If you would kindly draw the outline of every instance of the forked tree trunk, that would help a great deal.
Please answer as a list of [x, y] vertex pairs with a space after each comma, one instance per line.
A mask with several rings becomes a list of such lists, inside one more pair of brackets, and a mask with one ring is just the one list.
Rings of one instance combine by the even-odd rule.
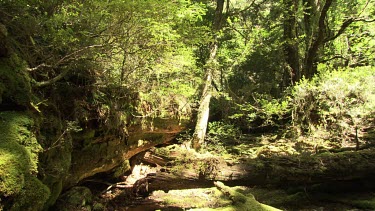
[[300, 59], [298, 41], [297, 24], [296, 15], [298, 11], [298, 0], [284, 0], [285, 11], [284, 30], [284, 41], [285, 39], [284, 47], [285, 57], [287, 65], [284, 71], [284, 86], [288, 87], [289, 86], [295, 84], [301, 77], [300, 66], [299, 57]]
[[309, 79], [313, 77], [317, 72], [317, 68], [316, 61], [317, 63], [319, 49], [324, 45], [326, 37], [325, 33], [326, 27], [326, 23], [325, 23], [328, 12], [333, 2], [333, 0], [326, 0], [319, 17], [318, 23], [317, 30], [314, 40], [308, 48], [305, 59], [304, 64], [304, 76]]
[[[206, 133], [209, 115], [209, 106], [212, 94], [211, 86], [213, 74], [216, 68], [216, 57], [218, 46], [218, 42], [216, 36], [214, 41], [210, 47], [210, 54], [205, 66], [205, 78], [202, 95], [200, 101], [200, 103], [197, 116], [197, 120], [195, 130], [193, 137], [191, 141], [192, 147], [195, 149], [199, 149], [204, 142], [205, 135]], [[221, 26], [223, 9], [224, 5], [224, 0], [217, 0], [217, 5], [214, 18], [213, 25], [213, 32], [216, 33], [220, 30]]]

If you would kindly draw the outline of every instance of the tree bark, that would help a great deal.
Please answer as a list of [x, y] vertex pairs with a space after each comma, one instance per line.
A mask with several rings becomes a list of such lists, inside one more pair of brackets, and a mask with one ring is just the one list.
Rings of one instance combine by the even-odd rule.
[[[199, 149], [204, 142], [205, 135], [206, 133], [209, 115], [209, 106], [212, 94], [211, 92], [212, 86], [212, 81], [213, 73], [216, 68], [216, 57], [218, 46], [218, 42], [215, 35], [214, 42], [210, 45], [210, 54], [205, 66], [205, 78], [204, 82], [202, 95], [200, 100], [200, 104], [198, 109], [197, 120], [194, 133], [191, 142], [192, 147], [195, 149]], [[224, 0], [217, 0], [217, 4], [212, 29], [215, 34], [221, 29], [222, 16], [223, 17]]]
[[150, 190], [167, 190], [179, 188], [186, 188], [209, 187], [213, 181], [226, 181], [227, 184], [236, 185], [272, 185], [276, 186], [301, 185], [308, 185], [344, 181], [350, 182], [365, 179], [372, 179], [375, 174], [375, 149], [367, 149], [366, 150], [339, 152], [341, 153], [325, 153], [309, 156], [281, 156], [263, 157], [255, 159], [243, 159], [238, 162], [223, 161], [223, 160], [213, 162], [206, 160], [197, 161], [192, 159], [189, 163], [196, 167], [200, 164], [204, 163], [206, 169], [196, 169], [182, 168], [183, 170], [179, 172], [173, 171], [173, 165], [168, 165], [161, 168], [161, 171], [148, 177], [150, 184]]
[[297, 23], [296, 18], [298, 10], [298, 0], [284, 0], [284, 5], [286, 10], [284, 18], [284, 49], [286, 60], [287, 66], [284, 73], [284, 86], [288, 86], [292, 85], [296, 82], [301, 78], [300, 70], [299, 53], [298, 40], [297, 27]]
[[195, 149], [199, 149], [204, 142], [205, 135], [206, 133], [209, 115], [209, 108], [210, 100], [212, 95], [211, 92], [212, 74], [212, 70], [207, 71], [206, 76], [203, 92], [201, 97], [200, 104], [197, 117], [197, 120], [194, 133], [193, 135], [192, 146]]
[[325, 22], [327, 15], [328, 12], [332, 4], [333, 0], [326, 0], [319, 17], [318, 24], [317, 34], [316, 36], [309, 47], [305, 58], [304, 67], [304, 76], [309, 79], [313, 77], [317, 71], [316, 63], [319, 49], [324, 44], [325, 36], [326, 25]]

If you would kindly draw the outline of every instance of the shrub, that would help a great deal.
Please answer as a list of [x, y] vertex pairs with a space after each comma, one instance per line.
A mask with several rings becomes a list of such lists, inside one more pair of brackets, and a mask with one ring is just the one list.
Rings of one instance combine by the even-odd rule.
[[[267, 131], [263, 131], [280, 127], [290, 115], [291, 110], [289, 96], [279, 99], [274, 99], [269, 96], [265, 95], [257, 95], [254, 103], [248, 103], [237, 105], [237, 111], [232, 115], [229, 118], [238, 125], [241, 125], [242, 130], [248, 130], [250, 127], [252, 132], [269, 132]], [[260, 130], [261, 127], [263, 130]]]
[[218, 152], [220, 153], [224, 151], [225, 151], [224, 146], [227, 145], [233, 145], [238, 143], [240, 138], [241, 138], [241, 130], [232, 124], [219, 121], [216, 122], [209, 122], [207, 136], [206, 135], [207, 144], [208, 146], [213, 148], [213, 150]]
[[375, 78], [375, 68], [369, 67], [363, 67], [351, 68], [340, 70], [332, 70], [326, 67], [320, 67], [320, 73], [311, 80], [302, 80], [293, 88], [291, 105], [293, 106], [293, 123], [303, 134], [310, 135], [314, 134], [319, 130], [328, 131], [328, 137], [319, 137], [333, 140], [347, 141], [357, 139], [365, 132], [374, 127], [373, 123], [375, 107], [375, 88], [374, 84]]

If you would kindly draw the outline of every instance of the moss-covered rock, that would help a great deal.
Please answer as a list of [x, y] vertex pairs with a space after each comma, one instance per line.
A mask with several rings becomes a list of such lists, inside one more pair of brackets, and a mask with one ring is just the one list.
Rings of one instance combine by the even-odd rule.
[[42, 210], [43, 207], [48, 198], [49, 198], [50, 192], [49, 188], [45, 185], [39, 180], [35, 177], [31, 176], [27, 176], [25, 179], [25, 185], [17, 196], [10, 210], [18, 211], [19, 210], [24, 210], [37, 211]]
[[223, 183], [219, 182], [215, 182], [215, 186], [228, 197], [233, 203], [230, 205], [225, 207], [213, 209], [209, 208], [201, 209], [198, 210], [210, 210], [241, 211], [280, 211], [279, 209], [263, 204], [262, 204], [255, 200], [255, 197], [251, 194], [247, 196], [239, 192], [234, 189], [224, 185]]
[[45, 209], [46, 209], [54, 204], [63, 190], [63, 182], [64, 178], [68, 175], [69, 170], [71, 166], [72, 140], [69, 134], [62, 135], [64, 126], [59, 118], [53, 115], [49, 114], [40, 119], [40, 128], [42, 128], [40, 136], [41, 141], [45, 149], [40, 158], [40, 174], [42, 177], [42, 182], [47, 185], [51, 189], [51, 193], [50, 197], [45, 205]]
[[54, 208], [58, 210], [65, 211], [86, 210], [91, 210], [92, 198], [93, 197], [91, 192], [88, 188], [80, 186], [77, 186], [72, 188], [66, 192], [62, 195], [59, 201]]
[[15, 210], [39, 210], [49, 196], [49, 189], [36, 178], [36, 174], [38, 169], [38, 154], [42, 149], [37, 140], [33, 132], [34, 128], [34, 121], [30, 116], [22, 112], [1, 112], [0, 117], [0, 195], [4, 202], [4, 208], [7, 208]]

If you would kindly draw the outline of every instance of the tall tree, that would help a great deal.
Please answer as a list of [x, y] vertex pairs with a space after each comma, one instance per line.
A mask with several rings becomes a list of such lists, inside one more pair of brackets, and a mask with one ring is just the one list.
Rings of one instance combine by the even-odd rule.
[[284, 72], [284, 85], [288, 86], [293, 84], [301, 78], [300, 65], [299, 48], [298, 44], [297, 23], [297, 14], [298, 10], [299, 2], [298, 0], [284, 0], [285, 13], [284, 14], [284, 21], [283, 25], [284, 29], [284, 47], [285, 57], [287, 65]]
[[317, 72], [317, 65], [326, 52], [324, 48], [334, 41], [348, 29], [353, 23], [361, 21], [364, 22], [372, 22], [373, 20], [365, 16], [367, 10], [373, 5], [373, 1], [354, 1], [344, 2], [336, 0], [325, 0], [321, 1], [311, 0], [305, 0], [301, 1], [295, 0], [284, 0], [283, 3], [285, 11], [283, 19], [284, 41], [284, 54], [287, 65], [284, 81], [289, 80], [289, 85], [297, 81], [303, 77], [308, 78], [312, 78]]
[[[304, 76], [307, 78], [312, 78], [317, 71], [316, 65], [318, 54], [319, 49], [323, 46], [327, 37], [326, 28], [327, 30], [327, 15], [330, 8], [332, 4], [333, 0], [326, 0], [323, 6], [319, 15], [318, 22], [316, 28], [316, 32], [313, 39], [309, 44], [311, 44], [307, 46], [307, 51], [305, 56], [304, 65]], [[317, 7], [320, 5], [306, 5], [309, 7], [313, 7], [313, 6]], [[307, 30], [311, 32], [311, 29]]]
[[216, 8], [214, 17], [212, 25], [212, 33], [214, 33], [214, 38], [213, 42], [209, 45], [209, 56], [207, 60], [205, 67], [204, 65], [205, 76], [199, 107], [198, 109], [197, 120], [192, 140], [192, 145], [194, 149], [199, 149], [204, 142], [204, 140], [206, 133], [209, 115], [209, 107], [212, 94], [212, 86], [213, 74], [216, 69], [216, 62], [217, 64], [216, 57], [219, 44], [217, 38], [217, 34], [220, 30], [222, 26], [223, 16], [224, 0], [216, 0]]

